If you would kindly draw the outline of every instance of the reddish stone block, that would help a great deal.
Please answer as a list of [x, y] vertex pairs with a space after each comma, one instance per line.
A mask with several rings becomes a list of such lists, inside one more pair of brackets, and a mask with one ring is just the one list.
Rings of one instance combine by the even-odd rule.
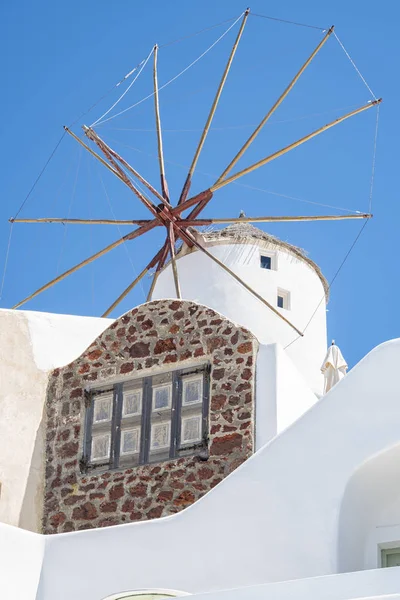
[[224, 425], [223, 427], [223, 431], [224, 433], [229, 432], [236, 431], [237, 427], [236, 426], [232, 426]]
[[190, 473], [186, 478], [186, 482], [190, 483], [195, 481], [196, 477], [195, 477], [194, 473]]
[[251, 422], [249, 421], [242, 423], [240, 427], [240, 430], [244, 430], [251, 426]]
[[123, 504], [121, 510], [123, 512], [130, 512], [130, 513], [134, 511], [135, 505], [134, 501], [130, 499], [127, 499]]
[[83, 363], [80, 367], [78, 372], [81, 374], [85, 374], [85, 373], [89, 372], [90, 368], [90, 365], [87, 363]]
[[68, 506], [76, 504], [77, 502], [81, 500], [85, 500], [86, 497], [85, 494], [79, 494], [81, 495], [75, 494], [70, 496], [69, 496], [64, 500], [64, 504]]
[[91, 483], [86, 485], [80, 486], [79, 491], [85, 493], [86, 493], [91, 490], [95, 489], [95, 487], [96, 487], [94, 483]]
[[147, 512], [147, 518], [150, 519], [160, 518], [162, 514], [163, 508], [162, 506], [158, 506], [153, 508]]
[[207, 340], [207, 347], [209, 352], [213, 352], [213, 351], [226, 345], [226, 342], [224, 338], [219, 336], [214, 337]]
[[236, 391], [240, 393], [241, 392], [248, 389], [251, 389], [251, 384], [247, 382], [245, 383], [240, 384], [236, 387]]
[[217, 368], [219, 369], [214, 369], [212, 373], [212, 378], [217, 381], [222, 379], [225, 375], [225, 369], [223, 368]]
[[196, 357], [204, 356], [205, 353], [204, 352], [203, 348], [197, 348], [194, 352], [193, 356]]
[[147, 494], [147, 485], [141, 482], [140, 482], [133, 486], [131, 487], [129, 491], [130, 495], [134, 497], [145, 497]]
[[233, 433], [223, 436], [214, 438], [210, 450], [210, 454], [215, 455], [221, 455], [228, 454], [238, 448], [241, 448], [243, 439], [241, 434], [237, 433]]
[[96, 349], [92, 351], [87, 354], [87, 358], [91, 361], [99, 359], [103, 352], [102, 351], [100, 348], [96, 348]]
[[179, 309], [181, 307], [182, 303], [179, 301], [173, 301], [168, 307], [170, 310], [175, 311]]
[[177, 362], [178, 359], [176, 354], [168, 354], [163, 361], [164, 364], [170, 363], [174, 363]]
[[180, 329], [179, 325], [175, 324], [173, 324], [169, 329], [169, 333], [174, 334], [178, 333], [179, 329]]
[[130, 363], [126, 363], [122, 364], [120, 368], [120, 372], [121, 374], [125, 374], [130, 372], [134, 370], [134, 365], [131, 361]]
[[214, 471], [210, 468], [206, 466], [202, 467], [198, 470], [198, 475], [200, 480], [207, 480], [211, 478], [214, 474]]
[[213, 411], [217, 411], [222, 409], [225, 405], [227, 401], [227, 396], [223, 394], [216, 394], [212, 396], [211, 401], [211, 410]]
[[176, 350], [176, 346], [175, 341], [173, 338], [167, 338], [165, 339], [159, 339], [155, 345], [154, 350], [154, 354], [160, 354], [165, 352], [169, 352], [173, 350]]
[[222, 479], [220, 478], [218, 478], [214, 480], [209, 484], [210, 486], [210, 488], [212, 488], [216, 486], [216, 485], [222, 481]]
[[105, 498], [105, 494], [101, 492], [93, 492], [89, 494], [89, 498], [90, 500], [97, 499], [103, 499]]
[[80, 387], [77, 387], [71, 391], [70, 396], [71, 399], [78, 398], [82, 397], [83, 391], [84, 390]]
[[109, 496], [110, 500], [116, 500], [120, 498], [124, 495], [124, 487], [122, 483], [118, 483], [118, 484], [112, 486], [109, 491]]
[[96, 507], [90, 502], [86, 502], [80, 506], [75, 507], [72, 514], [72, 519], [83, 520], [89, 520], [97, 518], [98, 515]]
[[104, 502], [100, 504], [100, 512], [105, 513], [112, 513], [116, 511], [117, 509], [117, 502]]
[[150, 345], [149, 343], [141, 342], [137, 342], [132, 345], [129, 350], [129, 353], [132, 358], [142, 358], [146, 357], [150, 355]]
[[173, 496], [173, 492], [169, 490], [164, 490], [160, 492], [157, 498], [158, 501], [161, 502], [166, 502], [172, 500]]
[[237, 351], [241, 354], [245, 354], [251, 352], [252, 350], [252, 342], [250, 341], [248, 341], [241, 344], [237, 347]]
[[51, 516], [49, 520], [52, 527], [56, 528], [64, 523], [66, 519], [66, 515], [63, 512], [59, 512]]
[[246, 411], [245, 412], [241, 412], [238, 416], [238, 419], [241, 420], [249, 419], [251, 416], [250, 412]]
[[232, 345], [236, 345], [238, 341], [239, 337], [239, 333], [237, 330], [231, 338], [231, 340], [230, 340]]
[[247, 381], [251, 379], [252, 375], [252, 372], [250, 368], [245, 368], [242, 373], [241, 376], [242, 379], [247, 380]]
[[191, 504], [195, 501], [195, 497], [193, 493], [189, 490], [184, 490], [174, 501], [174, 505], [183, 507], [187, 506]]

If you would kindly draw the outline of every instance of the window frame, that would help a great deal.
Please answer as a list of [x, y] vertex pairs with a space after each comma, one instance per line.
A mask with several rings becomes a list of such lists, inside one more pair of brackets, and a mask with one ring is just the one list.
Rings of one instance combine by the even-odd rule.
[[[260, 250], [259, 257], [259, 268], [263, 270], [264, 271], [276, 271], [278, 270], [277, 257], [277, 253], [275, 252], [264, 250]], [[262, 257], [265, 257], [270, 258], [270, 268], [263, 267], [261, 264]]]
[[394, 554], [400, 554], [400, 546], [396, 546], [396, 547], [385, 548], [381, 548], [381, 567], [384, 568], [392, 568], [387, 564], [388, 560], [388, 556]]
[[[134, 379], [127, 379], [100, 387], [85, 390], [85, 402], [86, 406], [82, 457], [80, 461], [80, 469], [83, 474], [89, 471], [103, 471], [128, 468], [161, 462], [190, 454], [195, 454], [203, 448], [208, 449], [208, 435], [210, 380], [211, 365], [205, 363], [201, 365], [159, 373]], [[161, 409], [161, 413], [170, 411], [170, 416], [167, 420], [170, 425], [170, 445], [164, 449], [169, 456], [157, 457], [155, 451], [151, 447], [151, 431], [154, 395], [153, 390], [161, 386], [156, 383], [153, 388], [152, 381], [164, 373], [171, 374], [171, 402], [168, 409]], [[182, 407], [185, 418], [187, 406], [183, 405], [183, 380], [187, 377], [194, 376], [203, 375], [202, 390], [202, 402], [194, 403], [193, 407], [201, 408], [201, 423], [202, 439], [193, 443], [187, 442], [181, 443]], [[129, 383], [141, 382], [141, 402], [142, 410], [141, 415], [123, 415], [124, 393], [124, 385], [128, 387], [129, 394]], [[95, 400], [101, 395], [112, 393], [112, 414], [111, 421], [97, 423], [93, 421]], [[108, 460], [92, 459], [92, 436], [111, 433], [110, 446], [110, 456]], [[121, 452], [122, 431], [139, 428], [139, 453], [125, 453]]]
[[[277, 307], [282, 310], [291, 310], [291, 292], [282, 288], [278, 288], [277, 290], [276, 301]], [[279, 297], [282, 297], [283, 301], [283, 307], [279, 306], [278, 301]]]

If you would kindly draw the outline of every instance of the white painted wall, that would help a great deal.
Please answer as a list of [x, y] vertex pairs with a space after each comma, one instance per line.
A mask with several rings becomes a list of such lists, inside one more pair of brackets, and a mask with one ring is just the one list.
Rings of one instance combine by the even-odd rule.
[[400, 547], [400, 443], [372, 457], [359, 467], [348, 483], [341, 509], [339, 525], [339, 570], [343, 572], [365, 568], [373, 569], [381, 566], [381, 548]]
[[0, 515], [0, 522], [16, 525], [35, 531], [40, 529], [43, 495], [44, 447], [42, 419], [49, 370], [67, 364], [82, 353], [86, 348], [113, 320], [23, 311], [0, 310]]
[[[255, 243], [222, 243], [207, 246], [209, 251], [221, 260], [269, 302], [276, 307], [278, 287], [291, 292], [291, 310], [280, 310], [300, 331], [304, 329], [315, 310], [315, 315], [304, 336], [288, 347], [286, 352], [313, 391], [322, 395], [323, 381], [320, 369], [327, 348], [326, 329], [326, 306], [323, 285], [315, 270], [306, 262], [290, 254], [283, 247], [266, 245], [261, 241], [262, 247]], [[278, 343], [284, 348], [298, 336], [294, 330], [246, 290], [228, 274], [206, 256], [197, 250], [181, 257], [177, 261], [182, 297], [209, 306], [235, 322], [240, 323], [254, 333], [262, 344]], [[171, 266], [169, 266], [159, 275], [153, 294], [153, 299], [176, 297]], [[260, 269], [260, 252], [269, 250], [277, 252], [277, 270]]]
[[288, 427], [317, 402], [317, 399], [280, 344], [261, 345], [258, 352], [256, 367], [256, 408], [255, 412], [256, 418], [256, 449], [259, 449]]
[[[198, 502], [178, 514], [162, 519], [88, 531], [50, 536], [46, 542], [46, 551], [39, 597], [43, 599], [56, 597], [60, 600], [97, 600], [121, 589], [168, 588], [197, 593], [336, 573], [341, 563], [338, 553], [349, 552], [339, 537], [339, 518], [348, 483], [358, 468], [374, 456], [400, 444], [400, 414], [398, 398], [397, 366], [400, 359], [400, 339], [381, 345], [372, 352], [320, 401], [291, 426], [265, 446]], [[357, 597], [357, 585], [352, 597]]]
[[46, 541], [44, 536], [26, 531], [0, 523], [0, 598], [3, 600], [36, 600], [44, 554], [45, 545]]

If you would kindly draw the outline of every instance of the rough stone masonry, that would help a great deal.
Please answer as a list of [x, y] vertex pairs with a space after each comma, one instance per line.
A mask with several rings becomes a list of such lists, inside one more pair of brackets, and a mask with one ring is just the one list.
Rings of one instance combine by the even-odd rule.
[[[178, 512], [194, 502], [219, 483], [252, 454], [254, 446], [254, 400], [255, 364], [258, 342], [248, 330], [237, 326], [211, 309], [188, 301], [160, 300], [141, 305], [122, 316], [100, 335], [82, 355], [70, 364], [51, 373], [47, 395], [45, 495], [43, 522], [43, 531], [48, 534], [115, 525], [125, 522], [156, 518]], [[210, 363], [209, 457], [206, 462], [195, 456], [186, 456], [172, 460], [97, 473], [81, 473], [80, 460], [82, 456], [85, 409], [84, 391], [87, 385], [128, 380], [192, 365], [197, 361]]]

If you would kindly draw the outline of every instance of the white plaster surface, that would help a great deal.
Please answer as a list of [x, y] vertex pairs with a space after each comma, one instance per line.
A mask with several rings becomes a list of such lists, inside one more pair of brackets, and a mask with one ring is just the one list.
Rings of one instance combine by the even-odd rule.
[[280, 344], [272, 344], [266, 345], [260, 344], [258, 353], [256, 367], [256, 428], [256, 451], [293, 423], [312, 406], [317, 402], [317, 398], [293, 364]]
[[[323, 389], [323, 378], [320, 368], [327, 349], [326, 328], [326, 310], [325, 295], [322, 283], [316, 272], [308, 263], [290, 254], [281, 247], [274, 246], [270, 250], [276, 253], [276, 270], [260, 269], [260, 252], [266, 252], [268, 248], [262, 248], [256, 243], [225, 243], [208, 246], [208, 250], [245, 281], [272, 305], [276, 308], [278, 288], [290, 291], [290, 310], [279, 309], [300, 331], [304, 330], [314, 312], [316, 312], [303, 337], [292, 343], [299, 336], [290, 326], [283, 321], [208, 257], [198, 251], [177, 258], [177, 263], [182, 297], [208, 306], [221, 313], [234, 322], [240, 323], [254, 333], [260, 342], [265, 344], [278, 343], [284, 348], [288, 345], [286, 352], [313, 391], [320, 395]], [[172, 269], [170, 265], [159, 276], [153, 292], [153, 299], [176, 297]]]
[[0, 514], [0, 522], [16, 525], [35, 531], [39, 530], [40, 524], [43, 490], [44, 448], [42, 418], [49, 370], [66, 364], [81, 354], [86, 348], [113, 321], [108, 319], [97, 319], [2, 309], [0, 313]]
[[44, 536], [26, 531], [0, 523], [0, 598], [3, 600], [36, 600], [44, 554], [45, 544], [46, 541]]
[[[321, 400], [291, 426], [265, 446], [198, 502], [178, 514], [162, 519], [88, 531], [57, 535], [47, 538], [39, 598], [96, 600], [120, 590], [163, 587], [196, 593], [333, 574], [340, 570], [341, 558], [349, 549], [340, 538], [340, 519], [349, 483], [359, 468], [375, 457], [400, 446], [400, 416], [396, 367], [400, 358], [400, 340], [394, 340], [376, 348]], [[360, 595], [355, 584], [352, 593], [337, 598], [352, 598], [368, 595], [363, 587]], [[379, 578], [391, 577], [383, 572], [376, 572]], [[383, 592], [378, 585], [374, 594], [378, 596]], [[367, 568], [366, 562], [358, 564], [359, 568]], [[350, 538], [352, 524], [348, 521]], [[363, 507], [356, 503], [356, 511]]]

